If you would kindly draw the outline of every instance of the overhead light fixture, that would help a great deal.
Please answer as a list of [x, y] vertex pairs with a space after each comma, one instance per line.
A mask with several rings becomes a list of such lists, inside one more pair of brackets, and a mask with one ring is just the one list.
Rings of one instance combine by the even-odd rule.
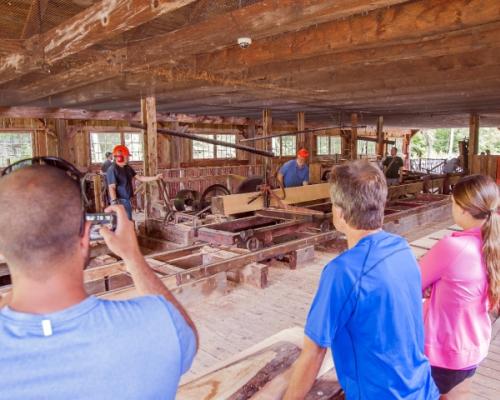
[[237, 42], [240, 47], [244, 49], [249, 47], [252, 43], [252, 39], [248, 37], [241, 37], [237, 39]]

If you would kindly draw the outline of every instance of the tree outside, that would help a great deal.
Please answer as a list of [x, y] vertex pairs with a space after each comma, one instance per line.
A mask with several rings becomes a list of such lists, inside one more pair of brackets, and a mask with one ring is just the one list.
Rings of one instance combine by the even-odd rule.
[[[449, 159], [458, 156], [459, 150], [458, 142], [469, 137], [469, 128], [442, 128], [440, 129], [423, 129], [413, 136], [411, 142], [411, 158], [432, 158]], [[489, 150], [491, 154], [495, 154], [500, 155], [500, 129], [495, 128], [480, 128], [479, 139], [479, 153]]]

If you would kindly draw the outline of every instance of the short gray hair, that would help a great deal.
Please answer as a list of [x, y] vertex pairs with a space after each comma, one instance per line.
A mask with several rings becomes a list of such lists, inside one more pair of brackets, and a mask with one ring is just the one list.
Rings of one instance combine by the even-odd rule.
[[344, 218], [349, 226], [356, 229], [372, 230], [381, 228], [383, 224], [385, 206], [387, 198], [388, 191], [385, 177], [380, 169], [368, 162], [359, 160], [346, 163], [332, 168], [330, 180], [331, 185], [330, 190], [331, 203], [342, 210]]

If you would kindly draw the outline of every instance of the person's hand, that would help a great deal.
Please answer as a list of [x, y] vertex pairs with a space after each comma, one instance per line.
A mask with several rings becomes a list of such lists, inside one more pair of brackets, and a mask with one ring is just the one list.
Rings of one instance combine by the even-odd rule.
[[155, 176], [156, 180], [161, 180], [163, 178], [163, 174], [161, 173], [159, 174], [158, 174]]
[[117, 217], [117, 224], [115, 232], [106, 227], [100, 228], [100, 233], [110, 250], [124, 260], [132, 260], [139, 256], [142, 257], [136, 235], [134, 222], [130, 221], [127, 216], [125, 209], [123, 205], [111, 205], [105, 209], [105, 212], [115, 212]]

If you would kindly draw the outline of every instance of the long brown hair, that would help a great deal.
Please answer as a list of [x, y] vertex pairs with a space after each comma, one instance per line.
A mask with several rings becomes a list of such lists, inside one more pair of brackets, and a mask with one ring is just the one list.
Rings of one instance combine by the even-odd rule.
[[498, 210], [500, 201], [500, 195], [499, 188], [490, 176], [478, 175], [471, 175], [460, 180], [455, 186], [453, 190], [453, 196], [456, 203], [463, 209], [468, 212], [476, 219], [485, 220], [481, 227], [483, 243], [482, 252], [487, 271], [488, 279], [488, 296], [491, 309], [495, 308], [499, 302], [500, 298], [500, 215]]

